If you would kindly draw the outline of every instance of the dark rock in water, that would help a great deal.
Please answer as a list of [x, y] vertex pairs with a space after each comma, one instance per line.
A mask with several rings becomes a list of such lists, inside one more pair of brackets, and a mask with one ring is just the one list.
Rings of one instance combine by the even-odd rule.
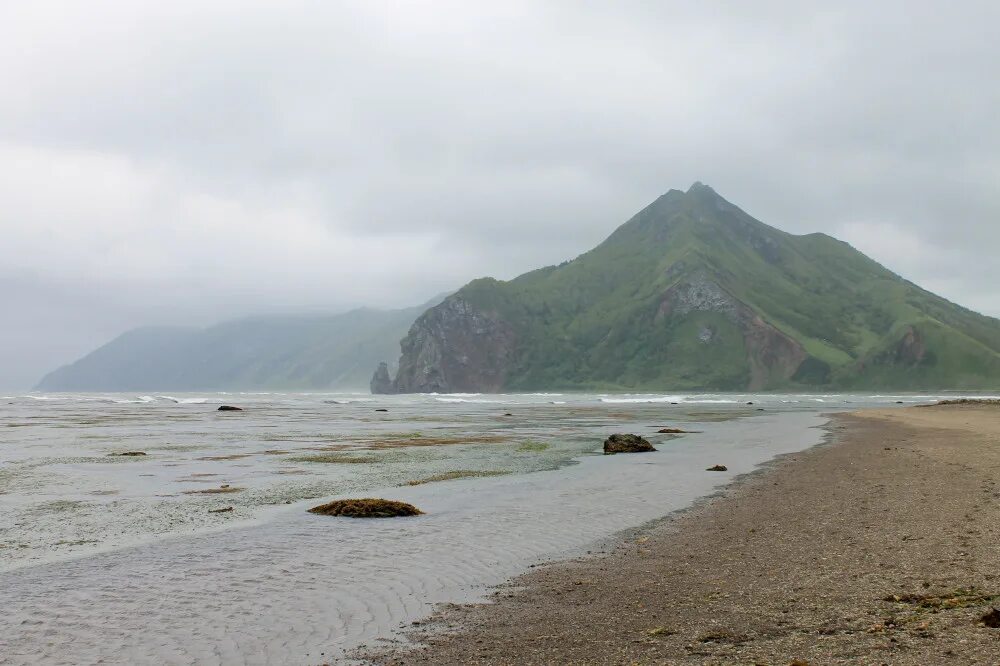
[[374, 374], [370, 382], [370, 390], [372, 394], [391, 394], [396, 392], [393, 381], [390, 375], [387, 363], [383, 361], [379, 365]]
[[657, 451], [645, 438], [632, 434], [612, 434], [604, 443], [604, 453], [607, 454], [642, 452]]
[[373, 411], [380, 412], [388, 412], [388, 409], [384, 408], [377, 408]]
[[660, 428], [657, 432], [661, 434], [684, 434], [688, 432], [682, 429], [676, 428]]
[[995, 629], [1000, 628], [1000, 610], [991, 607], [991, 610], [984, 614], [980, 619], [980, 620], [986, 627]]
[[505, 416], [513, 416], [513, 414], [509, 412], [508, 412], [503, 415]]
[[107, 454], [110, 456], [127, 457], [144, 456], [148, 455], [144, 452], [140, 451], [128, 451], [124, 452]]
[[727, 467], [723, 465], [715, 465], [711, 467], [706, 469], [706, 471], [712, 471], [721, 472], [728, 471]]
[[228, 405], [222, 405], [218, 407], [217, 411], [243, 411], [243, 409], [239, 407]]
[[755, 403], [751, 401], [749, 401], [745, 404], [749, 405], [753, 405]]
[[410, 504], [402, 502], [377, 498], [354, 499], [338, 500], [309, 509], [308, 512], [322, 515], [358, 518], [380, 518], [421, 515], [423, 512]]

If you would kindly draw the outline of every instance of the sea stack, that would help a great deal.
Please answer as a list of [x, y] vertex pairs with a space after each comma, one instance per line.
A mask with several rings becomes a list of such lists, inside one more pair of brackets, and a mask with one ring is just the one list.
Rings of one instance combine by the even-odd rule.
[[388, 369], [387, 363], [383, 361], [379, 365], [372, 377], [370, 384], [370, 390], [372, 394], [390, 394], [395, 393], [394, 385]]

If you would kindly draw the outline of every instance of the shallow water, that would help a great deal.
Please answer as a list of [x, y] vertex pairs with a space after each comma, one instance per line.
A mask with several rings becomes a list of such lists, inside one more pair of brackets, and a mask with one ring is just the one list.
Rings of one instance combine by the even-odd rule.
[[[39, 396], [6, 398], [0, 416], [0, 561], [9, 572], [0, 574], [0, 663], [138, 663], [321, 663], [365, 642], [392, 636], [399, 626], [426, 615], [436, 602], [471, 600], [535, 562], [580, 553], [616, 532], [665, 515], [778, 454], [800, 450], [819, 442], [822, 411], [928, 400], [931, 396], [639, 395], [370, 396], [350, 395], [217, 394], [196, 396]], [[374, 522], [330, 518], [304, 513], [319, 498], [360, 493], [413, 501], [427, 516]], [[661, 449], [657, 454], [607, 457], [596, 455], [605, 436], [618, 430], [645, 434]], [[410, 486], [400, 485], [456, 470], [507, 474]], [[653, 434], [663, 425], [701, 431], [675, 438]], [[220, 402], [243, 405], [245, 412], [216, 413]], [[216, 494], [188, 493], [225, 486], [242, 490]], [[146, 457], [108, 456], [125, 450], [142, 450]], [[724, 474], [703, 471], [715, 462], [730, 467]], [[208, 513], [232, 505], [232, 513]]]

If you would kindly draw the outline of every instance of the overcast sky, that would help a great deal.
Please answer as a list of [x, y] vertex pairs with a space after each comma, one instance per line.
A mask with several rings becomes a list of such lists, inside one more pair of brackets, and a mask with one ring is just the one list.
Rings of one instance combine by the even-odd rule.
[[821, 231], [840, 237], [920, 285], [984, 313], [1000, 316], [1000, 2], [758, 2], [359, 2], [271, 0], [71, 1], [11, 0], [0, 7], [0, 387], [22, 388], [132, 326], [167, 323], [204, 324], [241, 314], [338, 310], [360, 304], [407, 306], [484, 274], [505, 278], [585, 252], [659, 194], [701, 180], [760, 220], [795, 233]]

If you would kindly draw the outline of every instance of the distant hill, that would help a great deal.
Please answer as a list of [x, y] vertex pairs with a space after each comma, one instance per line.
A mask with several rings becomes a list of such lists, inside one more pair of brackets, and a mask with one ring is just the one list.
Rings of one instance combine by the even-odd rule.
[[350, 389], [367, 390], [372, 368], [382, 359], [398, 356], [399, 342], [418, 315], [440, 300], [443, 296], [418, 307], [385, 311], [365, 308], [328, 316], [265, 316], [228, 321], [208, 328], [150, 327], [131, 330], [76, 361], [44, 376], [35, 389], [46, 391], [132, 391], [293, 390]]
[[417, 319], [403, 343], [398, 373], [389, 389], [397, 392], [568, 389], [686, 389], [751, 390], [794, 388], [867, 389], [995, 389], [1000, 386], [1000, 322], [951, 303], [899, 277], [845, 243], [823, 234], [791, 235], [756, 220], [703, 184], [695, 184], [686, 192], [671, 190], [633, 217], [596, 248], [569, 262], [528, 273], [507, 282], [486, 278], [473, 281]]

